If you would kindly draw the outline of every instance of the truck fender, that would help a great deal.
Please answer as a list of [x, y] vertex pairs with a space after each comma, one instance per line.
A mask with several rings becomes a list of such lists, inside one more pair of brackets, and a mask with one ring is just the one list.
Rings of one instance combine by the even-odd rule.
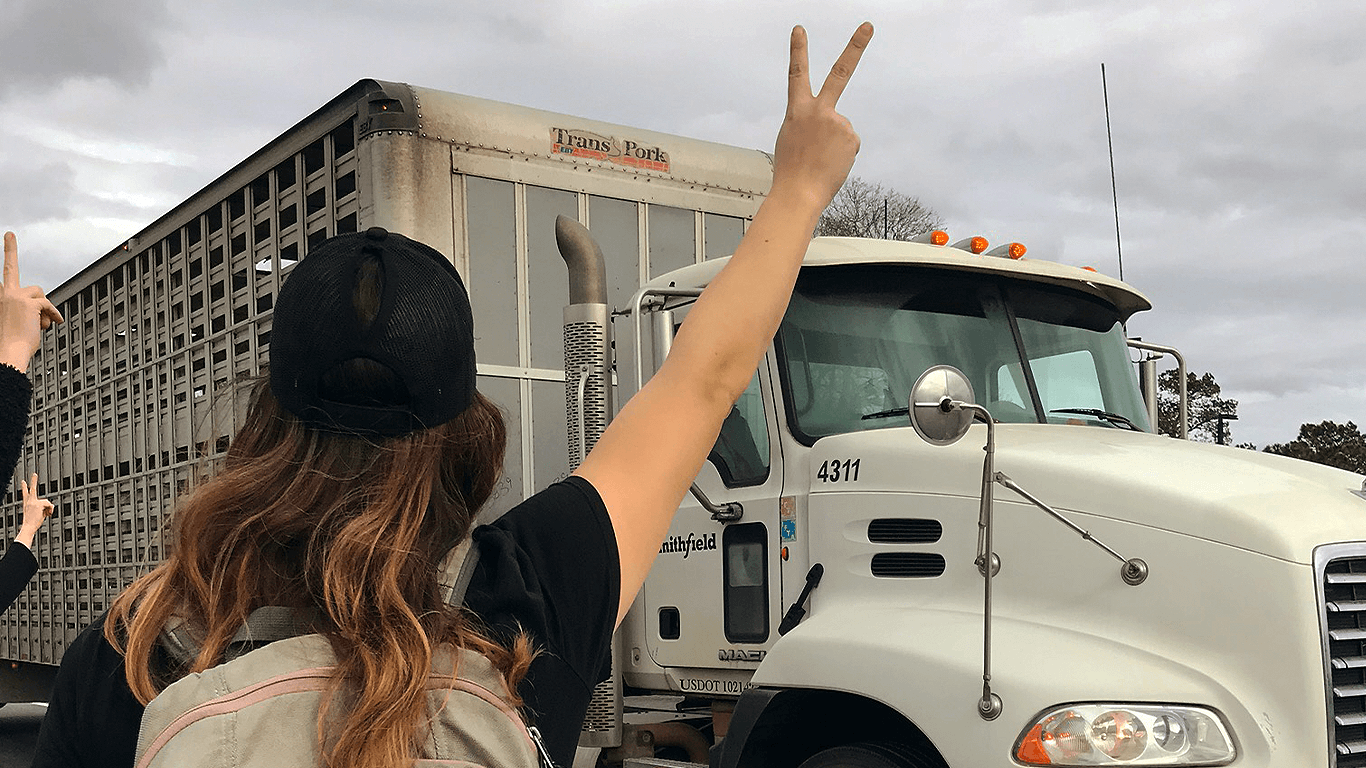
[[[982, 691], [982, 618], [973, 612], [936, 609], [898, 610], [866, 604], [828, 605], [774, 644], [751, 680], [756, 692], [742, 697], [733, 722], [741, 726], [736, 745], [722, 744], [721, 756], [728, 760], [760, 733], [777, 704], [821, 694], [807, 703], [829, 709], [833, 693], [845, 694], [836, 702], [840, 707], [857, 706], [894, 713], [902, 729], [892, 735], [924, 738], [950, 766], [993, 764], [1008, 760], [1017, 738], [1033, 720], [1051, 708], [1073, 702], [1169, 702], [1211, 707], [1224, 716], [1244, 757], [1262, 759], [1274, 749], [1285, 752], [1287, 738], [1296, 742], [1295, 748], [1312, 752], [1322, 739], [1321, 732], [1293, 738], [1283, 730], [1270, 743], [1260, 722], [1297, 723], [1296, 715], [1254, 671], [1240, 668], [1235, 657], [1220, 659], [1211, 650], [1156, 636], [1110, 637], [998, 614], [993, 623], [992, 690], [1004, 700], [1004, 713], [995, 721], [982, 720], [975, 708]], [[788, 727], [784, 740], [810, 741], [810, 732]], [[801, 697], [787, 697], [790, 691], [806, 691]], [[819, 731], [821, 719], [809, 720]]]

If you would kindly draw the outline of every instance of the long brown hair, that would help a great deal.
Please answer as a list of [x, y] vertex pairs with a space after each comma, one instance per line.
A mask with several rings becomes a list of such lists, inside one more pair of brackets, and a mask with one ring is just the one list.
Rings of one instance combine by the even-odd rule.
[[514, 689], [530, 664], [531, 650], [523, 635], [504, 647], [490, 640], [444, 600], [438, 582], [439, 565], [449, 549], [469, 535], [476, 512], [489, 497], [500, 474], [506, 434], [501, 412], [480, 394], [465, 413], [443, 426], [385, 440], [335, 434], [309, 427], [279, 406], [265, 381], [256, 386], [246, 420], [230, 446], [222, 471], [188, 495], [175, 514], [169, 558], [122, 593], [111, 607], [104, 636], [124, 654], [127, 684], [144, 704], [164, 685], [152, 662], [159, 633], [172, 617], [181, 618], [201, 642], [202, 650], [186, 672], [201, 671], [219, 662], [233, 634], [258, 606], [280, 605], [314, 612], [318, 631], [329, 638], [338, 659], [336, 686], [345, 696], [328, 699], [346, 712], [338, 718], [322, 712], [319, 719], [341, 724], [324, 735], [324, 765], [334, 768], [378, 768], [412, 761], [427, 717], [424, 684], [429, 674], [434, 645], [466, 647], [488, 656]]

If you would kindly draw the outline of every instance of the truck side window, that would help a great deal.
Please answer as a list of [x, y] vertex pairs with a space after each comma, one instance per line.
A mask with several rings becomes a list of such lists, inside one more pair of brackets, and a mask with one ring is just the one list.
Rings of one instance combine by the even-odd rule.
[[724, 631], [728, 641], [738, 643], [763, 643], [769, 637], [768, 570], [766, 528], [762, 522], [726, 526], [723, 533], [724, 601]]
[[[1062, 354], [1032, 359], [1030, 365], [1038, 384], [1045, 411], [1057, 408], [1107, 408], [1098, 381], [1097, 366], [1089, 350], [1079, 350]], [[1060, 415], [1052, 415], [1053, 419], [1060, 419]]]
[[1035, 423], [1037, 419], [1028, 395], [1022, 367], [1019, 363], [1010, 363], [997, 369], [994, 390], [989, 393], [989, 401], [984, 404], [997, 422], [1014, 423]]
[[716, 467], [719, 475], [728, 487], [748, 486], [761, 484], [767, 479], [769, 471], [769, 441], [766, 421], [757, 372], [744, 392], [739, 398], [724, 421], [716, 442], [708, 458]]

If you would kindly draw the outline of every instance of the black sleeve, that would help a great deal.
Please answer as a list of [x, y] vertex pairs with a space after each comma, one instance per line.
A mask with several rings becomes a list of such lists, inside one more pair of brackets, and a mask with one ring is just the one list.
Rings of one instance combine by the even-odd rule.
[[122, 657], [103, 637], [104, 620], [102, 616], [83, 631], [65, 651], [54, 685], [48, 709], [41, 724], [33, 764], [34, 768], [83, 768], [133, 766], [143, 706], [136, 699], [126, 684]]
[[6, 486], [12, 480], [20, 455], [28, 420], [32, 394], [32, 384], [27, 375], [7, 364], [0, 364], [0, 471], [3, 471]]
[[481, 556], [467, 592], [466, 604], [504, 642], [520, 629], [528, 633], [541, 651], [518, 690], [558, 764], [569, 766], [593, 687], [610, 673], [610, 650], [620, 595], [620, 571], [616, 542], [605, 506], [591, 483], [574, 476], [533, 496], [491, 525], [476, 530], [473, 538]]
[[0, 614], [8, 609], [27, 585], [38, 569], [38, 562], [29, 548], [17, 542], [11, 541], [4, 555], [0, 560]]

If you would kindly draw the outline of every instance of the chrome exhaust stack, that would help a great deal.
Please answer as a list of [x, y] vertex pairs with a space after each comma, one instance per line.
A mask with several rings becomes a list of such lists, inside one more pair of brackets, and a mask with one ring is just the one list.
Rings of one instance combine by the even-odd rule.
[[603, 433], [614, 411], [611, 382], [611, 321], [608, 303], [605, 261], [600, 248], [583, 225], [564, 216], [558, 216], [555, 225], [557, 245], [569, 271], [569, 301], [564, 310], [564, 361], [569, 460], [570, 471], [578, 467]]
[[[579, 466], [604, 432], [614, 412], [611, 381], [611, 316], [607, 298], [606, 268], [601, 249], [583, 224], [564, 216], [558, 216], [555, 224], [556, 242], [569, 273], [569, 298], [564, 310], [564, 354], [565, 394], [569, 465], [571, 472]], [[624, 705], [621, 673], [621, 650], [614, 638], [612, 653], [612, 669], [610, 677], [595, 687], [579, 737], [579, 746], [609, 748], [622, 746]]]

